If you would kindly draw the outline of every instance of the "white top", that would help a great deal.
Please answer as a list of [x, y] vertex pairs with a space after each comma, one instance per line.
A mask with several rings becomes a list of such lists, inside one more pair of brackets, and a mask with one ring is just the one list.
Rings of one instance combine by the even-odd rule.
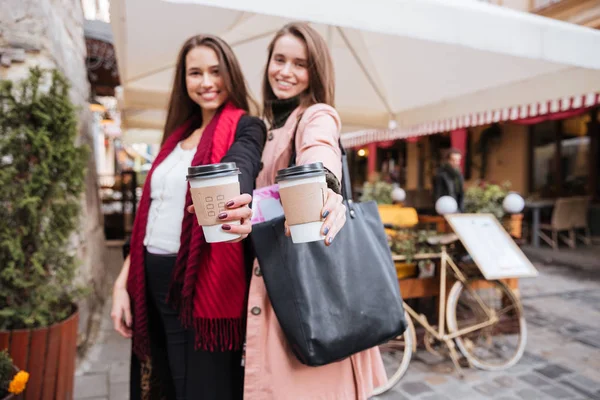
[[150, 252], [161, 254], [175, 254], [179, 251], [182, 222], [184, 214], [185, 200], [188, 189], [188, 183], [186, 179], [187, 169], [191, 164], [197, 148], [186, 150], [182, 149], [180, 141], [174, 149], [153, 172], [151, 183], [151, 201], [144, 244]]

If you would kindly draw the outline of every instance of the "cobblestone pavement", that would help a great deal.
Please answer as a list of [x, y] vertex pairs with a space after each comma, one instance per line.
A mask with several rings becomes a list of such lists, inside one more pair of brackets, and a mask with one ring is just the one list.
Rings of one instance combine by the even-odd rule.
[[[525, 355], [519, 364], [508, 370], [500, 372], [489, 372], [467, 369], [463, 380], [457, 376], [450, 361], [435, 357], [423, 350], [414, 355], [408, 373], [394, 389], [384, 395], [378, 396], [377, 400], [400, 400], [409, 399], [432, 400], [459, 399], [463, 400], [494, 399], [502, 400], [567, 399], [600, 399], [600, 261], [598, 270], [585, 271], [537, 264], [540, 274], [538, 278], [522, 280], [520, 288], [528, 324], [528, 341]], [[129, 343], [111, 330], [111, 322], [107, 314], [103, 321], [98, 342], [89, 351], [86, 359], [79, 365], [76, 379], [75, 396], [76, 400], [124, 400], [128, 398], [128, 369]]]

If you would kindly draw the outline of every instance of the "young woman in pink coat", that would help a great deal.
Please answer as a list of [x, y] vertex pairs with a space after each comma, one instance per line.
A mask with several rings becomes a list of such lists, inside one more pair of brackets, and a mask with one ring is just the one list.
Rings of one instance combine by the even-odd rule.
[[[293, 23], [285, 26], [277, 33], [267, 49], [269, 53], [263, 84], [264, 113], [270, 129], [262, 157], [263, 167], [257, 179], [257, 188], [274, 184], [277, 170], [288, 167], [292, 153], [292, 137], [295, 131], [296, 165], [321, 161], [327, 169], [328, 197], [323, 210], [325, 245], [331, 244], [345, 223], [346, 210], [340, 194], [341, 170], [341, 153], [338, 143], [341, 126], [339, 115], [334, 108], [334, 77], [331, 56], [323, 38], [306, 23]], [[255, 261], [248, 300], [244, 400], [344, 400], [367, 399], [374, 388], [386, 381], [386, 375], [378, 347], [354, 355], [342, 361], [319, 367], [311, 367], [301, 364], [291, 351], [269, 300], [259, 264]]]

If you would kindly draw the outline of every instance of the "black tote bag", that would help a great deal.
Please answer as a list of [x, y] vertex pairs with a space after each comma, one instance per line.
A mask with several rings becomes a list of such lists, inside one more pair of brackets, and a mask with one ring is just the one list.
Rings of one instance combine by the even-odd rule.
[[323, 241], [295, 244], [284, 233], [284, 216], [252, 226], [252, 239], [270, 300], [281, 327], [295, 355], [301, 363], [311, 366], [320, 366], [341, 360], [359, 352], [381, 344], [403, 333], [406, 327], [402, 302], [397, 278], [386, 236], [375, 202], [355, 203], [351, 200], [350, 182], [346, 155], [342, 147], [342, 161], [343, 175], [342, 190], [347, 210], [347, 221], [330, 246], [326, 247]]

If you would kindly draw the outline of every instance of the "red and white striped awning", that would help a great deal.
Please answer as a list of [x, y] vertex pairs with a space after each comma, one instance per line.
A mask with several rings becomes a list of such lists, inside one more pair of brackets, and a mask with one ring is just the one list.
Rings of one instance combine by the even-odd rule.
[[590, 93], [588, 94], [541, 102], [479, 112], [458, 117], [423, 123], [410, 127], [399, 127], [394, 129], [380, 130], [364, 130], [342, 134], [341, 139], [344, 147], [349, 148], [362, 146], [370, 143], [377, 142], [411, 138], [459, 129], [479, 126], [499, 122], [513, 121], [563, 112], [592, 107], [600, 103], [600, 93]]

